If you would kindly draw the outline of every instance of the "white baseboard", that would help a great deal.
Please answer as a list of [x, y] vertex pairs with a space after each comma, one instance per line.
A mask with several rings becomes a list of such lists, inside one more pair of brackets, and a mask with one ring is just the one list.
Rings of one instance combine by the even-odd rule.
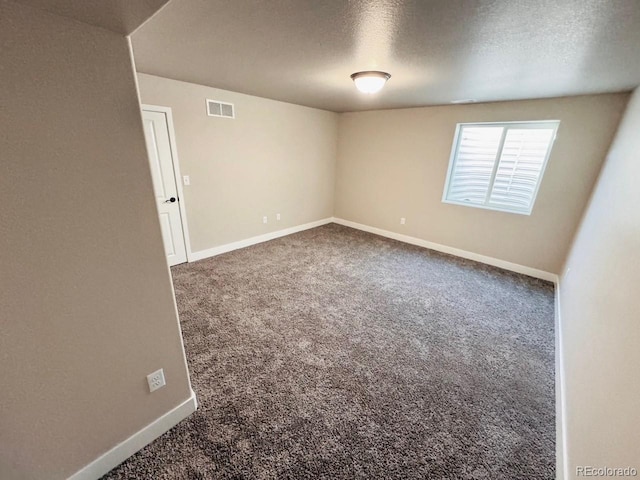
[[389, 231], [350, 221], [339, 218], [334, 218], [332, 222], [371, 233], [403, 242], [475, 261], [518, 273], [553, 282], [557, 282], [558, 278], [556, 274], [502, 260], [468, 251], [435, 243], [414, 237]]
[[327, 224], [332, 222], [334, 218], [330, 217], [324, 219], [272, 232], [227, 244], [200, 251], [192, 252], [191, 257], [188, 261], [196, 261], [211, 257], [271, 240], [313, 228]]
[[197, 405], [196, 394], [192, 392], [191, 397], [147, 426], [140, 430], [93, 461], [71, 476], [68, 480], [96, 480], [114, 468], [135, 453], [172, 428], [178, 423], [196, 411]]
[[571, 478], [569, 474], [567, 443], [566, 410], [566, 391], [564, 370], [562, 332], [561, 310], [560, 295], [560, 281], [558, 280], [555, 285], [555, 314], [556, 360], [555, 364], [556, 378], [556, 480], [568, 480]]

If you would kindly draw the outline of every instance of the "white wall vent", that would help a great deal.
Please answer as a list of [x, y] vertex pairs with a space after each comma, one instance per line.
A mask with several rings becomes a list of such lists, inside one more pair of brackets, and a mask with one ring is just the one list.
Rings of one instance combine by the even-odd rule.
[[206, 99], [207, 111], [207, 116], [230, 118], [235, 118], [235, 110], [233, 104], [214, 100]]

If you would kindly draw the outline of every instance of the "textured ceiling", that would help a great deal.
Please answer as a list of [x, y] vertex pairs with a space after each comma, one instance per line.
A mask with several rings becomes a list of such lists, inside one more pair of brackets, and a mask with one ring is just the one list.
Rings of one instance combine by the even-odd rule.
[[[174, 0], [132, 35], [137, 71], [334, 111], [349, 111], [442, 104], [461, 99], [474, 99], [479, 102], [548, 97], [629, 90], [640, 84], [640, 0], [320, 0]], [[349, 75], [358, 70], [385, 70], [393, 75], [384, 90], [373, 97], [356, 92]]]
[[15, 0], [19, 3], [37, 8], [86, 23], [126, 35], [131, 33], [167, 3], [170, 0]]

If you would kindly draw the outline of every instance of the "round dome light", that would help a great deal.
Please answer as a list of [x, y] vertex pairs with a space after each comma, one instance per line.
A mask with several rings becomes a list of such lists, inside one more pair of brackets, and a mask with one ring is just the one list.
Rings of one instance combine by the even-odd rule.
[[352, 74], [351, 77], [354, 82], [357, 89], [362, 92], [368, 94], [372, 94], [381, 90], [391, 75], [385, 72], [377, 71], [363, 71]]

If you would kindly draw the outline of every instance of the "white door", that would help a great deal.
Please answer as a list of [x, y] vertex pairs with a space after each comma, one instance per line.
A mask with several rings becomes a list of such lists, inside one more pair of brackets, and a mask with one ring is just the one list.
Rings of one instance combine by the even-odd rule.
[[167, 112], [143, 109], [143, 118], [145, 135], [151, 168], [154, 190], [157, 203], [165, 249], [169, 265], [173, 266], [187, 261], [186, 251], [179, 201], [171, 144], [169, 137], [169, 123], [167, 119]]

